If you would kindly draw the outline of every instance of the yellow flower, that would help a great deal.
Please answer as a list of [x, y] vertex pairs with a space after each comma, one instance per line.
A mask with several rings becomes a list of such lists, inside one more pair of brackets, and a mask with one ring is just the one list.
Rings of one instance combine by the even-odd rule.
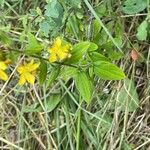
[[34, 84], [35, 80], [35, 72], [38, 67], [39, 67], [39, 63], [34, 63], [34, 60], [31, 60], [31, 62], [27, 63], [24, 64], [19, 66], [17, 69], [17, 70], [20, 75], [20, 79], [18, 83], [20, 84], [18, 85], [22, 85], [26, 83], [24, 82], [27, 82], [31, 84]]
[[70, 48], [71, 48], [70, 44], [64, 44], [63, 46], [62, 41], [63, 40], [59, 37], [57, 37], [54, 42], [52, 46], [52, 47], [49, 48], [48, 51], [50, 54], [49, 60], [50, 62], [54, 62], [58, 60], [63, 60], [68, 57], [69, 57], [70, 54], [69, 53]]
[[5, 82], [8, 78], [8, 77], [6, 73], [5, 72], [5, 71], [7, 68], [8, 67], [6, 62], [4, 61], [0, 61], [0, 79], [4, 80]]

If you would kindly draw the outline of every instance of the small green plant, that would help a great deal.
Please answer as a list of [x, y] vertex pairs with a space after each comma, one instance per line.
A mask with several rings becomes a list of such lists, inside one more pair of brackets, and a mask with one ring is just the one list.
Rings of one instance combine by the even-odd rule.
[[37, 0], [32, 1], [14, 0], [0, 0], [0, 104], [0, 147], [5, 149], [39, 149], [78, 150], [82, 149], [97, 150], [117, 149], [119, 150], [147, 148], [149, 141], [147, 133], [149, 129], [149, 117], [148, 112], [149, 104], [148, 102], [150, 90], [149, 77], [149, 64], [150, 60], [149, 43], [149, 11], [148, 0], [125, 0], [121, 1], [109, 0], [45, 0], [41, 1]]
[[[110, 58], [105, 56], [100, 50], [100, 49], [105, 47], [105, 45], [110, 44], [109, 39], [103, 42], [102, 47], [97, 40], [98, 32], [100, 32], [101, 26], [97, 20], [92, 20], [93, 28], [94, 26], [93, 37], [95, 39], [86, 39], [86, 36], [83, 37], [83, 29], [80, 28], [81, 23], [84, 21], [77, 12], [81, 6], [81, 0], [75, 3], [72, 1], [68, 4], [72, 7], [70, 8], [67, 3], [55, 0], [53, 1], [48, 1], [44, 8], [44, 13], [37, 14], [37, 18], [45, 18], [39, 23], [41, 34], [47, 37], [51, 34], [51, 44], [43, 45], [43, 42], [39, 42], [35, 36], [29, 32], [27, 36], [28, 40], [23, 51], [17, 50], [11, 47], [11, 51], [16, 53], [13, 53], [14, 58], [17, 53], [21, 53], [21, 55], [25, 55], [24, 64], [18, 67], [17, 71], [20, 75], [20, 79], [18, 83], [21, 85], [25, 84], [26, 80], [28, 83], [35, 84], [35, 76], [38, 76], [34, 73], [38, 70], [39, 75], [38, 75], [40, 85], [46, 83], [50, 86], [55, 80], [60, 78], [60, 72], [67, 69], [68, 72], [74, 70], [72, 74], [68, 74], [68, 80], [71, 79], [75, 80], [76, 86], [79, 92], [82, 97], [86, 102], [90, 103], [92, 96], [94, 86], [93, 81], [94, 77], [96, 76], [104, 80], [120, 80], [125, 78], [125, 75], [122, 70], [112, 63]], [[74, 36], [78, 40], [75, 42], [71, 41], [63, 35], [64, 30], [70, 36]], [[2, 71], [1, 72], [1, 79], [8, 79], [8, 75]], [[7, 69], [3, 67], [6, 60], [1, 62], [1, 70], [2, 70]], [[47, 70], [49, 70], [48, 66], [51, 66], [53, 69], [48, 72]], [[66, 16], [66, 12], [70, 10], [69, 16]], [[79, 11], [81, 16], [83, 16], [83, 11]], [[107, 53], [112, 57], [112, 51]], [[9, 52], [5, 52], [6, 57]], [[52, 78], [48, 79], [49, 75]], [[28, 63], [25, 61], [31, 61], [32, 61]], [[36, 62], [34, 65], [34, 59]], [[13, 66], [13, 60], [12, 63]]]

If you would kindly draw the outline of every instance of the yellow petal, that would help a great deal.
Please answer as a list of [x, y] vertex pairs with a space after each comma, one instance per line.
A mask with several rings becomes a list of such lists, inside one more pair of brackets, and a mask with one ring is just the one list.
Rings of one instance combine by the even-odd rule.
[[61, 38], [59, 37], [57, 37], [54, 43], [55, 46], [60, 47], [62, 42]]
[[70, 45], [68, 44], [66, 45], [63, 47], [62, 46], [62, 51], [65, 52], [67, 52], [68, 54], [70, 47]]
[[17, 69], [17, 72], [18, 70], [19, 74], [23, 74], [21, 73], [25, 72], [25, 68], [24, 65], [20, 65]]
[[34, 63], [36, 64], [32, 64], [29, 69], [30, 72], [34, 71], [39, 67], [40, 63]]
[[61, 60], [65, 59], [67, 57], [68, 53], [62, 52], [58, 52], [58, 56], [60, 59]]
[[4, 80], [5, 82], [8, 78], [8, 77], [6, 73], [2, 70], [0, 70], [0, 79]]
[[25, 77], [23, 76], [25, 75], [21, 75], [19, 80], [18, 83], [20, 85], [24, 85], [26, 81]]
[[24, 75], [26, 80], [31, 84], [34, 84], [35, 80], [34, 74], [33, 76], [31, 73], [25, 73]]
[[51, 63], [57, 61], [57, 57], [55, 53], [52, 53], [49, 58], [49, 60]]
[[28, 63], [24, 65], [27, 66], [29, 67], [33, 65], [34, 64], [34, 60], [33, 59]]
[[3, 70], [7, 69], [7, 65], [4, 63], [6, 62], [0, 61], [0, 69]]

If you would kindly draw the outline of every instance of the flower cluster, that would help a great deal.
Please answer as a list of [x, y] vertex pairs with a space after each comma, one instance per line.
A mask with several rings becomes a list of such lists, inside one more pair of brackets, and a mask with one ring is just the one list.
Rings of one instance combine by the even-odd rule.
[[[50, 54], [49, 58], [49, 62], [53, 63], [51, 62], [61, 61], [68, 57], [70, 57], [70, 53], [71, 45], [67, 43], [63, 42], [63, 40], [59, 37], [57, 37], [54, 41], [51, 47], [47, 49]], [[18, 83], [20, 85], [24, 85], [26, 82], [33, 85], [35, 81], [35, 78], [37, 70], [39, 67], [40, 63], [36, 62], [35, 63], [33, 59], [30, 62], [26, 62], [18, 66], [17, 71], [19, 74], [20, 75]], [[5, 81], [8, 80], [8, 75], [6, 74], [6, 70], [8, 67], [9, 61], [7, 60], [3, 61], [0, 61], [0, 79]]]
[[20, 75], [20, 79], [18, 83], [21, 85], [25, 84], [26, 81], [31, 84], [34, 84], [35, 80], [35, 76], [36, 70], [39, 66], [39, 63], [34, 63], [34, 60], [31, 60], [31, 62], [27, 63], [24, 64], [19, 66], [17, 69], [17, 70]]
[[64, 58], [70, 57], [70, 55], [69, 50], [71, 49], [71, 45], [69, 44], [67, 44], [63, 43], [62, 39], [59, 37], [57, 38], [56, 38], [52, 46], [52, 47], [49, 48], [48, 51], [50, 54], [49, 60], [50, 62], [54, 62], [58, 60], [61, 60], [59, 61], [66, 59]]

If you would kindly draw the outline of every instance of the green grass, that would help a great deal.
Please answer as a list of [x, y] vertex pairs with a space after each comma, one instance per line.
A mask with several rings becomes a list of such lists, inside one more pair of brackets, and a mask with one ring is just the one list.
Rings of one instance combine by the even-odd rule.
[[[76, 43], [81, 40], [92, 40], [95, 38], [97, 42], [106, 47], [112, 47], [108, 53], [104, 51], [104, 55], [111, 57], [114, 51], [118, 53], [123, 52], [123, 57], [118, 60], [113, 60], [125, 73], [130, 80], [110, 81], [105, 81], [97, 77], [93, 77], [94, 89], [91, 103], [81, 102], [82, 98], [79, 94], [75, 87], [75, 82], [71, 78], [68, 82], [59, 77], [49, 86], [45, 84], [41, 86], [36, 82], [34, 86], [29, 85], [21, 86], [17, 85], [18, 77], [16, 70], [17, 66], [27, 57], [19, 53], [16, 58], [15, 65], [10, 65], [10, 78], [7, 82], [0, 81], [0, 149], [40, 150], [44, 149], [49, 150], [99, 150], [146, 150], [150, 149], [150, 114], [149, 110], [150, 104], [150, 54], [149, 41], [139, 41], [136, 37], [137, 28], [147, 16], [146, 10], [135, 15], [126, 15], [121, 11], [122, 1], [118, 0], [106, 0], [108, 1], [94, 0], [89, 1], [85, 0], [82, 4], [83, 11], [80, 12], [83, 18], [75, 20], [80, 24], [70, 23], [71, 27], [66, 23], [61, 29], [61, 34], [69, 41]], [[36, 35], [37, 39], [48, 46], [53, 37], [46, 38], [39, 30], [38, 22], [41, 18], [38, 16], [31, 17], [29, 14], [31, 9], [35, 10], [38, 6], [42, 12], [46, 3], [43, 1], [4, 0], [4, 5], [0, 7], [0, 35], [2, 30], [11, 40], [13, 49], [23, 51], [27, 42], [26, 34], [29, 31]], [[92, 20], [96, 18], [101, 27], [100, 36], [96, 39], [93, 34]], [[135, 62], [131, 59], [130, 53], [132, 49], [136, 49], [142, 56], [141, 61], [140, 59]], [[49, 111], [51, 104], [47, 105], [48, 99], [53, 105], [57, 98], [50, 98], [54, 94], [59, 96], [59, 102], [55, 108]], [[0, 49], [10, 53], [11, 47], [9, 47], [0, 40]], [[107, 10], [103, 10], [104, 15], [98, 13], [105, 5]], [[35, 108], [32, 104], [37, 104], [40, 109], [34, 112]], [[78, 25], [84, 28], [84, 32], [80, 31]], [[107, 39], [111, 44], [105, 45]], [[73, 13], [79, 11], [75, 9]], [[48, 68], [51, 71], [52, 66]], [[119, 40], [115, 40], [117, 36]], [[70, 28], [73, 28], [72, 33]], [[65, 21], [69, 20], [67, 17]], [[119, 42], [120, 38], [122, 43]], [[103, 6], [100, 8], [96, 7]]]

